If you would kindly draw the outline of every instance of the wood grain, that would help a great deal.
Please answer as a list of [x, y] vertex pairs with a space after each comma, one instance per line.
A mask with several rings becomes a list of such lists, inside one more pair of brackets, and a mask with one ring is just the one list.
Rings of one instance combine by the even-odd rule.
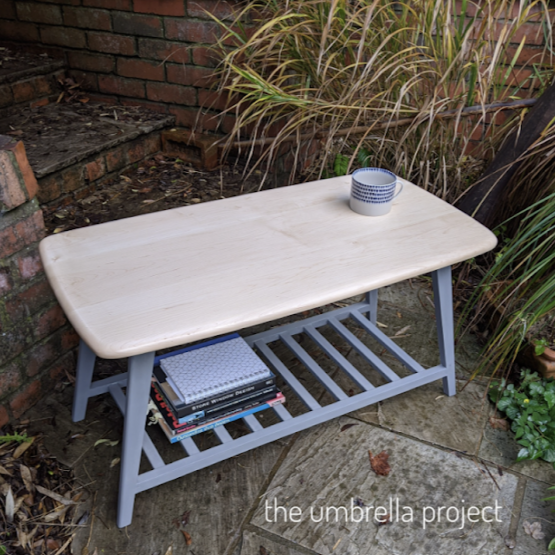
[[393, 204], [392, 212], [382, 217], [366, 217], [352, 212], [348, 205], [350, 177], [346, 176], [225, 199], [126, 219], [49, 236], [41, 242], [40, 253], [50, 282], [67, 316], [85, 342], [102, 358], [120, 358], [182, 344], [282, 317], [406, 279], [483, 254], [494, 247], [497, 239], [490, 231], [450, 205], [408, 182]]

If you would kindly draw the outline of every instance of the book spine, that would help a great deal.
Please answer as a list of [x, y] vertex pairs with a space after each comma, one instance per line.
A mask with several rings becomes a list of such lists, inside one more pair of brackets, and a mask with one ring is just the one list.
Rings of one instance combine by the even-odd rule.
[[164, 392], [172, 410], [178, 419], [182, 419], [193, 414], [203, 411], [207, 415], [219, 409], [223, 403], [227, 403], [247, 397], [247, 395], [253, 395], [262, 390], [271, 387], [275, 387], [275, 376], [263, 379], [248, 385], [223, 394], [218, 395], [200, 402], [184, 405], [175, 401], [179, 398], [172, 390], [168, 391], [169, 384], [162, 369], [156, 366], [154, 373], [156, 379]]
[[169, 437], [171, 443], [175, 443], [187, 438], [229, 423], [255, 413], [272, 407], [278, 404], [281, 404], [286, 400], [281, 393], [275, 399], [249, 409], [212, 422], [207, 423], [203, 425], [197, 426], [192, 429], [176, 435]]
[[198, 413], [197, 418], [191, 419], [187, 418], [185, 422], [178, 420], [170, 408], [162, 392], [158, 389], [158, 384], [153, 381], [151, 384], [151, 397], [170, 429], [176, 432], [183, 431], [213, 419], [227, 416], [227, 415], [238, 411], [247, 409], [253, 406], [272, 399], [276, 396], [278, 392], [276, 388], [271, 388], [266, 392], [261, 392], [251, 398], [235, 403], [231, 406], [222, 408], [210, 415], [205, 415], [204, 412]]

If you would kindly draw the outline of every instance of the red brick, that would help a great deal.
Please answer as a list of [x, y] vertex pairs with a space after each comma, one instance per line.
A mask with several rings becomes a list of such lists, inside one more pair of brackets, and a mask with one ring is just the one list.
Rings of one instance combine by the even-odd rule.
[[[547, 62], [545, 51], [543, 47], [525, 46], [521, 51], [516, 60], [514, 65], [520, 66], [518, 65], [538, 64], [542, 62], [548, 63]], [[519, 48], [515, 46], [509, 46], [505, 51], [503, 59], [507, 64], [511, 64]]]
[[[55, 92], [59, 92], [57, 88], [55, 88], [53, 79], [49, 78], [45, 76], [37, 76], [33, 78], [35, 91], [37, 96], [46, 96], [51, 95]], [[63, 74], [59, 76], [63, 78]]]
[[16, 364], [14, 364], [3, 370], [4, 371], [0, 370], [0, 396], [4, 396], [10, 392], [20, 387], [21, 383], [21, 379], [20, 372]]
[[0, 294], [4, 295], [10, 291], [11, 291], [13, 284], [10, 274], [7, 270], [0, 270]]
[[176, 124], [180, 126], [192, 129], [197, 129], [199, 132], [204, 131], [214, 131], [218, 128], [219, 122], [219, 117], [212, 114], [206, 114], [201, 112], [197, 109], [177, 107], [171, 106], [168, 111], [176, 117]]
[[[16, 11], [14, 5], [14, 0], [3, 0], [2, 5], [2, 11], [1, 15], [2, 19], [16, 19]], [[2, 424], [0, 424], [1, 428]]]
[[106, 166], [105, 162], [103, 158], [99, 158], [87, 164], [85, 169], [87, 178], [90, 182], [96, 181], [105, 175], [106, 171]]
[[166, 38], [188, 42], [201, 43], [216, 43], [219, 35], [219, 28], [217, 24], [212, 22], [185, 20], [187, 19], [166, 19]]
[[30, 200], [35, 197], [38, 191], [38, 185], [33, 171], [28, 161], [25, 150], [24, 143], [21, 141], [17, 141], [6, 147], [7, 151], [9, 149], [13, 154], [24, 182], [24, 186], [26, 190], [26, 198]]
[[134, 11], [136, 12], [170, 16], [185, 16], [185, 7], [184, 9], [185, 0], [134, 0]]
[[36, 340], [40, 340], [43, 339], [61, 327], [66, 323], [66, 319], [64, 313], [59, 305], [55, 305], [39, 316], [35, 319], [34, 330], [34, 335]]
[[174, 85], [163, 83], [158, 83], [148, 82], [146, 86], [148, 99], [157, 102], [164, 102], [189, 105], [196, 105], [196, 90], [191, 87], [186, 87], [179, 85]]
[[28, 356], [26, 363], [26, 375], [29, 377], [33, 377], [39, 373], [42, 369], [47, 367], [53, 363], [59, 354], [59, 350], [56, 344], [58, 342], [50, 339], [45, 343], [34, 346]]
[[84, 31], [78, 29], [62, 27], [41, 27], [41, 38], [44, 43], [73, 48], [85, 48], [86, 44]]
[[188, 63], [190, 60], [189, 48], [181, 43], [174, 43], [162, 40], [143, 38], [139, 39], [139, 56], [143, 58], [161, 60], [165, 61], [169, 60], [174, 62], [183, 63]]
[[108, 172], [116, 171], [126, 166], [127, 163], [123, 149], [120, 147], [115, 150], [108, 152], [105, 157], [106, 161], [106, 165]]
[[18, 258], [18, 266], [20, 275], [23, 280], [28, 280], [33, 278], [39, 273], [43, 271], [43, 268], [39, 254], [36, 250], [35, 252]]
[[15, 418], [20, 418], [23, 413], [34, 405], [41, 398], [42, 388], [39, 380], [35, 380], [20, 393], [11, 400], [10, 406]]
[[136, 51], [135, 38], [108, 33], [88, 32], [88, 41], [89, 49], [101, 52], [114, 54], [127, 55], [135, 55]]
[[19, 20], [37, 23], [51, 24], [54, 25], [62, 24], [61, 8], [59, 6], [51, 5], [42, 5], [33, 3], [17, 1], [16, 8]]
[[101, 10], [88, 8], [76, 7], [64, 7], [63, 14], [64, 24], [73, 27], [92, 29], [107, 31], [111, 30], [111, 21], [109, 12]]
[[90, 54], [78, 51], [69, 51], [67, 54], [67, 58], [69, 67], [94, 72], [109, 73], [113, 72], [115, 65], [114, 57], [110, 56], [97, 54]]
[[15, 208], [26, 202], [26, 197], [23, 183], [22, 182], [15, 158], [12, 153], [0, 150], [0, 210], [7, 211]]
[[158, 17], [139, 14], [130, 14], [122, 12], [114, 12], [113, 17], [113, 28], [116, 32], [125, 34], [134, 35], [147, 36], [161, 38], [163, 37], [163, 27], [161, 19]]
[[98, 81], [100, 91], [105, 93], [140, 98], [145, 98], [145, 93], [144, 84], [142, 81], [134, 80], [111, 76], [99, 76]]
[[230, 20], [234, 19], [234, 15], [233, 6], [228, 2], [220, 0], [188, 0], [187, 9], [189, 16], [199, 18], [210, 19], [210, 14], [221, 20]]
[[6, 303], [6, 311], [12, 322], [31, 316], [32, 316], [53, 302], [55, 298], [49, 285], [44, 277], [42, 280], [32, 285], [28, 288], [20, 292]]
[[71, 69], [68, 73], [84, 90], [89, 91], [98, 91], [98, 78], [97, 74], [80, 70]]
[[215, 81], [215, 75], [213, 70], [205, 68], [180, 64], [167, 64], [167, 78], [168, 82], [197, 87], [208, 87]]
[[223, 111], [229, 106], [228, 93], [220, 93], [204, 89], [199, 89], [198, 94], [198, 98], [199, 106], [203, 108]]
[[0, 429], [4, 426], [9, 422], [9, 418], [8, 413], [5, 407], [4, 406], [0, 406]]
[[132, 0], [83, 0], [83, 5], [86, 6], [102, 8], [118, 10], [131, 11], [132, 9]]
[[62, 190], [62, 183], [61, 178], [58, 174], [54, 174], [39, 180], [39, 186], [38, 197], [39, 203], [43, 204], [51, 201], [58, 198], [61, 194]]
[[62, 356], [49, 370], [48, 374], [50, 379], [56, 382], [59, 382], [65, 378], [67, 378], [67, 375], [73, 375], [75, 371], [75, 358], [73, 353], [69, 352]]
[[221, 55], [218, 55], [214, 50], [209, 47], [198, 47], [194, 48], [192, 52], [194, 64], [207, 67], [216, 67], [221, 60]]
[[40, 39], [37, 25], [30, 23], [19, 22], [15, 25], [13, 22], [0, 20], [0, 35], [3, 40], [11, 40], [37, 43]]
[[80, 339], [78, 335], [72, 327], [71, 329], [67, 330], [62, 334], [61, 339], [61, 347], [63, 352], [76, 348], [79, 344]]
[[19, 222], [14, 226], [8, 227], [0, 231], [0, 259], [8, 257], [26, 246], [43, 238], [44, 236], [44, 224], [42, 216], [42, 211], [38, 210], [36, 212]]
[[122, 76], [127, 77], [131, 77], [149, 80], [160, 81], [164, 81], [165, 77], [163, 64], [158, 62], [153, 62], [132, 58], [119, 58], [117, 64], [117, 73]]
[[0, 108], [13, 105], [13, 95], [12, 91], [11, 86], [7, 85], [2, 85], [4, 86], [0, 86]]
[[161, 148], [161, 140], [159, 132], [155, 132], [150, 134], [143, 140], [145, 156], [149, 156], [154, 154], [160, 152]]
[[31, 101], [35, 96], [35, 92], [33, 84], [33, 79], [29, 79], [29, 80], [17, 82], [12, 85], [12, 90], [15, 104], [27, 102]]
[[62, 180], [62, 191], [66, 193], [71, 192], [77, 189], [84, 184], [83, 173], [83, 169], [81, 165], [77, 165], [67, 169], [63, 171], [61, 176]]
[[143, 160], [145, 157], [145, 152], [144, 145], [142, 139], [137, 140], [131, 143], [127, 146], [127, 157], [130, 163], [134, 163]]

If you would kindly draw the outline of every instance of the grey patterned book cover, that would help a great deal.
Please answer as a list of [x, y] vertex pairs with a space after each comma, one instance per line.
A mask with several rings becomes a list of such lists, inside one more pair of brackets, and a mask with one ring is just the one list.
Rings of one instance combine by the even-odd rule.
[[232, 339], [162, 359], [160, 364], [169, 382], [183, 402], [187, 404], [197, 402], [206, 398], [235, 389], [259, 380], [272, 376], [271, 371], [242, 338], [238, 337]]

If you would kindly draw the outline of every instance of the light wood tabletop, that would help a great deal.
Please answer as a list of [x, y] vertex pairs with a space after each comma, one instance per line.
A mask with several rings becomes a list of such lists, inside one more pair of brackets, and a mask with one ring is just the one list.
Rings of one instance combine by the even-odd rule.
[[391, 213], [378, 218], [355, 214], [349, 207], [350, 175], [224, 199], [120, 220], [49, 236], [40, 243], [40, 252], [47, 275], [61, 306], [81, 337], [97, 355], [106, 358], [126, 357], [191, 342], [310, 309], [457, 263], [488, 251], [496, 245], [496, 237], [476, 221], [420, 188], [405, 181], [404, 191], [394, 200]]

